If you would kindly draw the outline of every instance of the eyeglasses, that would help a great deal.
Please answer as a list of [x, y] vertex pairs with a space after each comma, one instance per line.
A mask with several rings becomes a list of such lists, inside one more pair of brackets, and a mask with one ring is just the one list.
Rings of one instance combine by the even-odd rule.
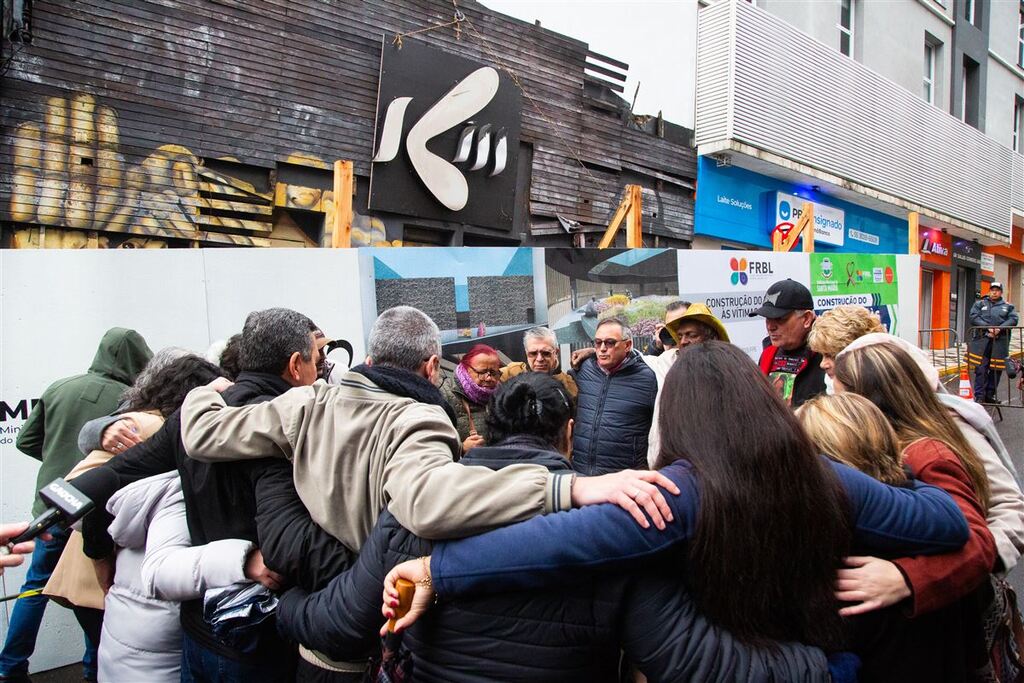
[[554, 352], [547, 350], [543, 350], [541, 351], [531, 351], [527, 352], [527, 357], [532, 359], [538, 357], [546, 359], [550, 359], [554, 356]]
[[593, 345], [597, 349], [606, 348], [614, 348], [620, 343], [627, 340], [615, 339], [594, 339]]
[[472, 372], [478, 376], [485, 377], [489, 377], [495, 379], [500, 379], [501, 373], [499, 370], [486, 369], [482, 370], [478, 370], [471, 366], [467, 366]]

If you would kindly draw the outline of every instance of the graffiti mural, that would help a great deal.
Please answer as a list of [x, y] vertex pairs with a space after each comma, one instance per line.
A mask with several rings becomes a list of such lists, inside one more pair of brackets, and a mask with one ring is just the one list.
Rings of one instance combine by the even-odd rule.
[[47, 100], [45, 117], [41, 123], [29, 122], [18, 126], [13, 143], [14, 176], [10, 210], [13, 221], [88, 230], [135, 233], [143, 236], [195, 238], [197, 209], [202, 203], [196, 171], [198, 160], [189, 149], [176, 145], [162, 145], [136, 166], [127, 166], [120, 148], [117, 114], [111, 107], [98, 106], [93, 95], [79, 93], [68, 98], [52, 97]]
[[78, 230], [69, 230], [61, 228], [24, 228], [13, 231], [12, 249], [85, 249], [89, 248], [110, 249], [114, 248], [127, 249], [163, 249], [169, 246], [167, 241], [163, 239], [126, 234], [101, 234]]
[[[334, 216], [333, 191], [279, 182], [265, 193], [246, 181], [210, 167], [187, 147], [175, 144], [162, 144], [136, 164], [126, 163], [116, 111], [85, 92], [47, 98], [43, 120], [20, 123], [12, 139], [13, 173], [9, 211], [10, 220], [39, 227], [18, 227], [13, 234], [13, 248], [164, 248], [170, 239], [239, 246], [270, 246], [283, 243], [298, 246], [330, 246]], [[296, 230], [280, 235], [274, 209], [278, 208], [317, 212], [323, 228], [317, 242]], [[353, 215], [352, 246], [389, 246], [382, 220], [357, 213]], [[283, 162], [331, 172], [329, 163], [310, 154], [292, 153]], [[217, 161], [238, 163], [236, 159], [224, 156]]]

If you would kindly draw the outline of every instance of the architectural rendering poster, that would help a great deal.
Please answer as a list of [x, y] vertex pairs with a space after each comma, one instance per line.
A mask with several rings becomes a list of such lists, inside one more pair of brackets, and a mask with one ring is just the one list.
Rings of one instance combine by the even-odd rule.
[[533, 274], [533, 249], [526, 247], [514, 248], [389, 248], [367, 249], [362, 266], [371, 268], [376, 304], [368, 319], [367, 331], [378, 313], [397, 305], [412, 305], [427, 313], [439, 326], [445, 355], [451, 360], [478, 343], [485, 343], [501, 351], [510, 359], [522, 360], [522, 332], [537, 323], [539, 306], [536, 298]]
[[597, 324], [602, 319], [613, 316], [621, 317], [632, 329], [635, 347], [643, 353], [650, 344], [656, 323], [664, 320], [666, 304], [678, 299], [678, 273], [675, 252], [669, 249], [549, 249], [545, 249], [545, 272], [549, 323], [560, 343], [572, 350], [592, 345]]

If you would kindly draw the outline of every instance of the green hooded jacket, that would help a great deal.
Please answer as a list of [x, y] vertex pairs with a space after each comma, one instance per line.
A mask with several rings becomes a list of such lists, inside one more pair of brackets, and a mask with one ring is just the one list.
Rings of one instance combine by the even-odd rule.
[[[135, 331], [124, 328], [112, 328], [104, 334], [88, 372], [84, 374], [58, 380], [47, 388], [18, 433], [16, 447], [24, 453], [41, 461], [36, 486], [36, 492], [56, 478], [65, 476], [83, 457], [77, 446], [77, 437], [82, 426], [89, 420], [111, 414], [116, 410], [122, 392], [133, 383], [136, 377], [153, 355], [144, 338]], [[46, 509], [38, 495], [32, 511], [33, 517], [40, 514]]]

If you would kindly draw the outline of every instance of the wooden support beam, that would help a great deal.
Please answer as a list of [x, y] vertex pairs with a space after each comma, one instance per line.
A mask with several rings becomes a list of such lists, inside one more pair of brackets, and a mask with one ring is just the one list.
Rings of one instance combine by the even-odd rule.
[[607, 248], [613, 244], [615, 235], [620, 225], [628, 212], [630, 201], [630, 196], [627, 191], [616, 210], [601, 240], [598, 245], [599, 249]]
[[350, 248], [353, 216], [353, 161], [339, 160], [334, 163], [334, 180], [333, 197], [335, 205], [334, 222], [332, 237], [332, 247], [339, 248]]
[[626, 220], [626, 240], [628, 248], [639, 248], [642, 244], [642, 188], [638, 185], [626, 185], [622, 198], [598, 246], [601, 250], [609, 247], [614, 243], [615, 236], [622, 222]]
[[630, 193], [630, 207], [628, 215], [626, 242], [628, 248], [642, 248], [642, 188], [638, 185], [629, 185]]
[[814, 249], [814, 218], [813, 203], [805, 202], [802, 208], [802, 214], [795, 225], [784, 238], [778, 231], [772, 233], [773, 245], [773, 251], [790, 252], [798, 239], [803, 236], [803, 253], [813, 253]]
[[908, 212], [908, 254], [920, 254], [920, 249], [919, 216], [918, 212]]
[[802, 232], [802, 244], [804, 253], [813, 253], [815, 236], [814, 231], [814, 212], [813, 203], [804, 201], [801, 221], [805, 220]]

